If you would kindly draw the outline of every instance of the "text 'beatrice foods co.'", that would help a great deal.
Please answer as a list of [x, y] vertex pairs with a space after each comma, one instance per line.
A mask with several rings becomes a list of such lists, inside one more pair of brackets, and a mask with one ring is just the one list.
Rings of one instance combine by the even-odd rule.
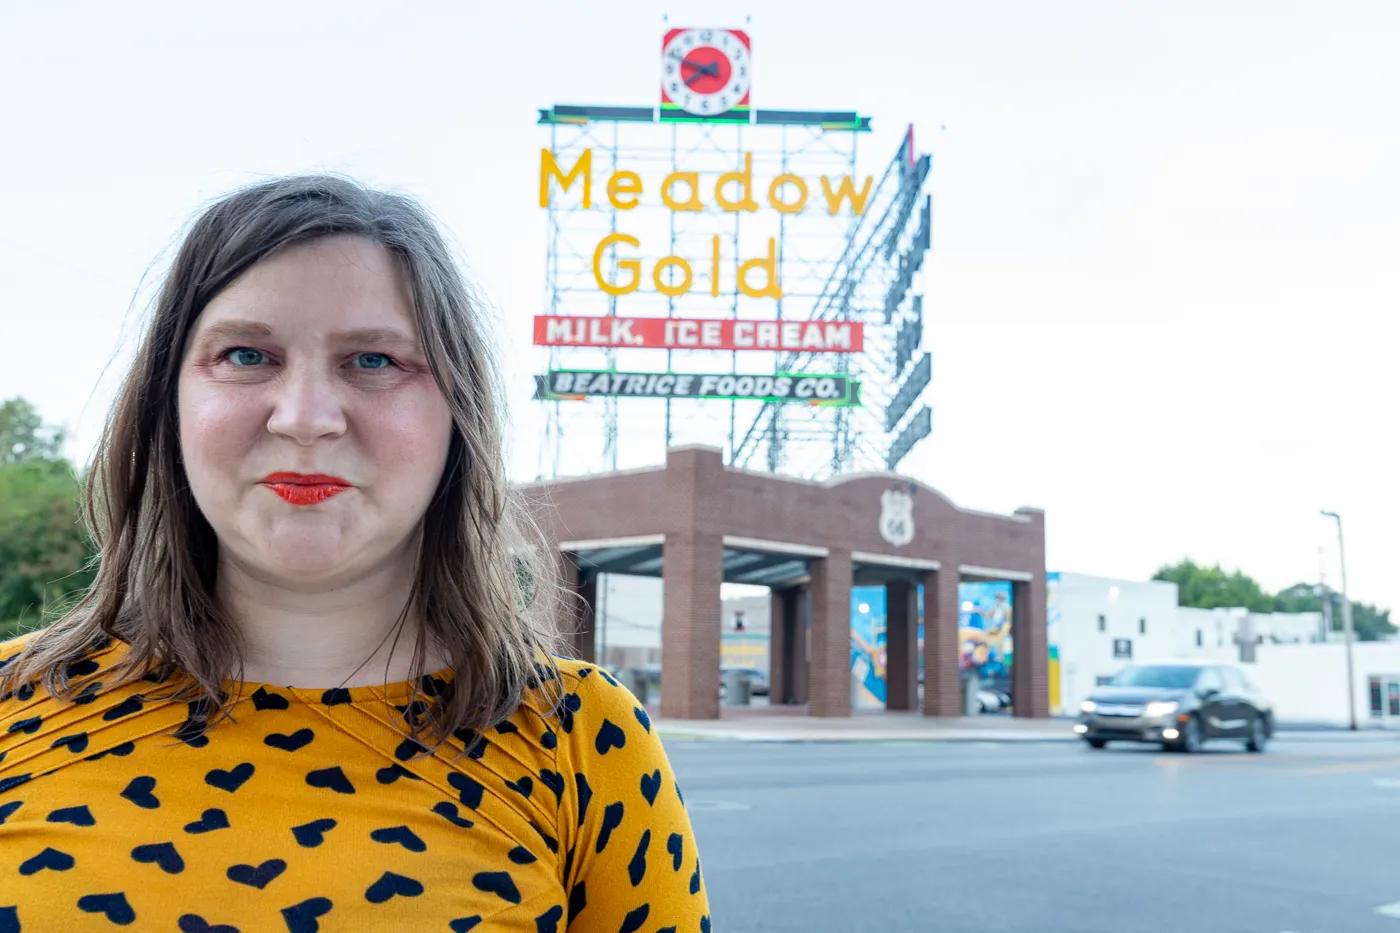
[[537, 377], [536, 398], [547, 398], [602, 396], [711, 399], [739, 399], [845, 405], [858, 404], [858, 381], [836, 375], [801, 375], [670, 374], [553, 370], [546, 376]]

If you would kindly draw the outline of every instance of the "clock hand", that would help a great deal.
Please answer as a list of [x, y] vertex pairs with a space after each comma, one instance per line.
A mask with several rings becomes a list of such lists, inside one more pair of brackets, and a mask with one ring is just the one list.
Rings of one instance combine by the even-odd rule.
[[682, 61], [682, 65], [691, 67], [699, 72], [695, 77], [706, 75], [719, 78], [719, 68], [718, 61], [714, 61], [707, 64], [687, 59]]

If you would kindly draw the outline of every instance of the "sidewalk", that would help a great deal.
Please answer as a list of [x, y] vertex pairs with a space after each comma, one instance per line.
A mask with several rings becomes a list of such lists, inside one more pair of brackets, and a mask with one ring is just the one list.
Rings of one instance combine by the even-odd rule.
[[718, 720], [655, 719], [656, 729], [663, 739], [693, 739], [715, 741], [785, 742], [1075, 742], [1071, 721], [1062, 719], [1034, 720], [1003, 717], [934, 718], [912, 713], [897, 712], [837, 718], [783, 715], [777, 716], [748, 715]]

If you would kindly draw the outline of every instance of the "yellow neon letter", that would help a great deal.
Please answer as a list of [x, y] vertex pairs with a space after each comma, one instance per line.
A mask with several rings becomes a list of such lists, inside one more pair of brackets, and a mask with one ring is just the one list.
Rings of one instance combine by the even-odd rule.
[[[776, 240], [769, 237], [767, 257], [747, 260], [741, 264], [738, 271], [738, 287], [740, 292], [750, 297], [759, 298], [767, 297], [777, 299], [782, 297], [783, 293], [778, 280], [776, 261]], [[747, 283], [747, 273], [752, 269], [762, 269], [767, 273], [768, 283], [761, 289], [754, 288]]]
[[[693, 278], [693, 271], [688, 262], [680, 256], [673, 255], [664, 258], [659, 261], [653, 271], [653, 280], [657, 290], [666, 296], [674, 297], [684, 294], [690, 289]], [[681, 283], [677, 285], [666, 285], [663, 276], [663, 270], [671, 266], [677, 266], [682, 270], [683, 276]]]
[[842, 201], [849, 197], [852, 205], [852, 213], [856, 215], [863, 214], [872, 183], [872, 176], [867, 176], [864, 185], [858, 195], [855, 191], [853, 180], [848, 176], [842, 176], [839, 188], [836, 192], [832, 191], [828, 177], [822, 175], [821, 180], [823, 191], [829, 207], [829, 212], [834, 215], [838, 212]]
[[592, 267], [596, 282], [603, 291], [615, 296], [629, 293], [638, 290], [640, 283], [640, 261], [633, 259], [616, 261], [619, 270], [632, 274], [629, 282], [623, 286], [605, 281], [601, 267], [603, 254], [608, 247], [616, 243], [620, 243], [639, 248], [640, 242], [634, 237], [620, 233], [614, 233], [604, 238], [595, 250]]
[[638, 206], [638, 198], [634, 195], [640, 195], [643, 189], [640, 177], [634, 171], [617, 171], [610, 177], [607, 188], [608, 198], [613, 207], [620, 210], [629, 210]]
[[582, 205], [585, 209], [591, 207], [591, 149], [585, 149], [581, 156], [567, 175], [562, 172], [552, 152], [548, 149], [542, 149], [542, 155], [540, 179], [540, 207], [549, 207], [549, 180], [551, 176], [557, 179], [562, 189], [567, 191], [579, 174], [583, 173], [583, 186]]
[[[752, 197], [752, 153], [744, 153], [744, 170], [725, 173], [719, 177], [715, 187], [715, 198], [720, 207], [728, 212], [758, 211], [758, 204]], [[724, 193], [724, 186], [731, 182], [737, 182], [740, 187], [740, 198], [737, 202], [729, 200]]]
[[718, 296], [720, 293], [720, 280], [719, 276], [720, 264], [720, 239], [719, 235], [714, 235], [712, 242], [712, 266], [710, 279], [711, 281], [711, 292], [712, 296]]
[[[703, 205], [699, 198], [698, 193], [699, 176], [698, 172], [673, 172], [665, 178], [662, 184], [661, 196], [665, 205], [673, 211], [703, 211]], [[670, 191], [677, 181], [686, 183], [690, 190], [690, 197], [688, 201], [682, 204], [675, 201]]]
[[[773, 208], [784, 213], [798, 213], [804, 208], [809, 196], [809, 190], [804, 180], [795, 174], [787, 173], [774, 178], [768, 190], [768, 200]], [[786, 203], [780, 199], [779, 195], [784, 185], [789, 183], [796, 185], [800, 196], [795, 203]]]

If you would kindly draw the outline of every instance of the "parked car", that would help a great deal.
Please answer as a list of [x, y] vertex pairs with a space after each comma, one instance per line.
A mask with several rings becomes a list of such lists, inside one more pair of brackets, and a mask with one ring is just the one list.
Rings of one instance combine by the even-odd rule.
[[1168, 748], [1193, 754], [1211, 739], [1241, 739], [1251, 752], [1263, 752], [1275, 729], [1273, 704], [1242, 667], [1230, 664], [1196, 660], [1161, 661], [1129, 665], [1107, 684], [1096, 688], [1083, 703], [1075, 731], [1093, 748], [1102, 750], [1109, 741], [1124, 740], [1162, 744]]
[[768, 673], [756, 668], [724, 666], [721, 670], [720, 699], [724, 699], [727, 692], [724, 678], [732, 671], [737, 671], [746, 676], [750, 684], [749, 691], [751, 696], [768, 696], [770, 691]]
[[1000, 690], [989, 688], [983, 688], [976, 692], [980, 713], [995, 713], [1011, 707], [1011, 699], [1008, 694]]
[[[721, 671], [719, 694], [722, 701], [727, 693], [724, 677], [732, 670], [737, 670], [745, 674], [750, 682], [750, 696], [769, 696], [770, 686], [767, 672], [757, 668], [724, 666]], [[652, 696], [659, 696], [661, 677], [661, 666], [657, 664], [642, 665], [637, 670], [648, 683], [648, 689]]]

